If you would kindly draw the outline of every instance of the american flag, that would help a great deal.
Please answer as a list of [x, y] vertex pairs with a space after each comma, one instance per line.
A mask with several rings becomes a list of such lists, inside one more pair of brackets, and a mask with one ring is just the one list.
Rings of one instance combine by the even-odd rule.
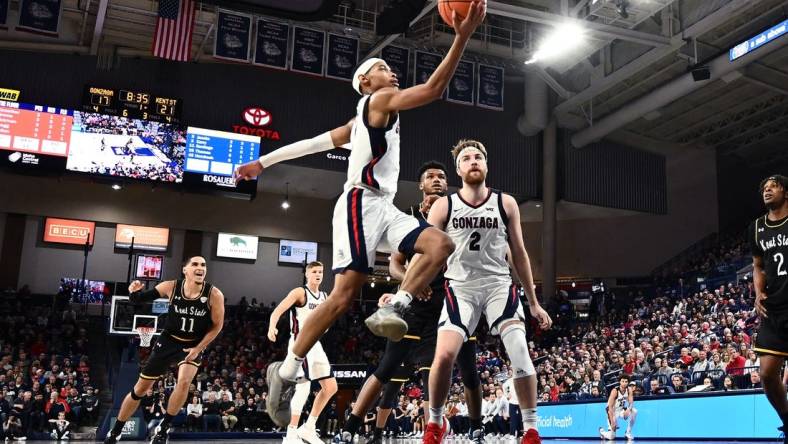
[[190, 57], [194, 22], [196, 14], [195, 1], [191, 0], [159, 0], [159, 6], [152, 51], [154, 56], [177, 61], [188, 61]]

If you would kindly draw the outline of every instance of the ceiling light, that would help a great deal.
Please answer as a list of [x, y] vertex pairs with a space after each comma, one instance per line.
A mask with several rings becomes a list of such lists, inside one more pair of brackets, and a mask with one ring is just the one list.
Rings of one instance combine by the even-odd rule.
[[554, 59], [563, 55], [575, 48], [585, 41], [585, 31], [582, 26], [575, 22], [566, 22], [555, 27], [539, 45], [538, 49], [526, 63], [527, 64]]
[[110, 187], [114, 190], [121, 190], [122, 188], [123, 187], [119, 184], [114, 184]]
[[285, 210], [289, 209], [290, 208], [289, 199], [289, 182], [287, 182], [286, 185], [286, 195], [284, 200], [281, 204], [281, 208]]
[[571, 285], [572, 288], [575, 288], [576, 287], [576, 283], [574, 282], [572, 282]]
[[374, 281], [370, 283], [370, 287], [373, 288], [375, 287], [375, 283]]

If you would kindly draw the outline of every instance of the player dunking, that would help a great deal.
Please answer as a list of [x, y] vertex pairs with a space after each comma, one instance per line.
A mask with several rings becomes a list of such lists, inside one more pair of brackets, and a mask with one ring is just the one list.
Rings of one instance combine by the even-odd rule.
[[159, 298], [169, 298], [169, 307], [164, 330], [156, 342], [147, 363], [140, 373], [138, 381], [122, 403], [116, 423], [105, 439], [104, 444], [114, 444], [119, 441], [123, 426], [137, 409], [143, 396], [167, 371], [171, 365], [177, 364], [178, 370], [176, 385], [170, 396], [164, 418], [154, 430], [151, 440], [152, 444], [166, 443], [171, 422], [185, 404], [191, 382], [198, 370], [204, 349], [215, 339], [222, 329], [224, 320], [224, 296], [220, 290], [206, 281], [207, 267], [204, 257], [196, 256], [186, 260], [182, 270], [184, 279], [160, 282], [154, 289], [143, 291], [144, 285], [138, 281], [132, 282], [129, 287], [130, 301], [136, 303], [149, 302]]
[[[305, 381], [297, 384], [290, 402], [290, 422], [282, 444], [298, 444], [302, 439], [310, 444], [323, 444], [315, 429], [318, 417], [337, 390], [336, 380], [331, 374], [330, 363], [319, 341], [308, 352], [303, 364]], [[318, 288], [323, 279], [323, 264], [319, 262], [310, 262], [306, 267], [305, 273], [307, 281], [306, 285], [292, 290], [273, 311], [270, 318], [267, 336], [270, 341], [275, 342], [278, 332], [276, 326], [281, 316], [290, 311], [290, 338], [288, 348], [290, 350], [302, 327], [311, 321], [311, 315], [317, 307], [326, 301], [327, 295]], [[310, 393], [311, 381], [319, 381], [321, 388], [314, 400], [310, 415], [305, 424], [298, 428], [300, 416]], [[278, 406], [278, 402], [272, 403]]]
[[[343, 431], [334, 441], [350, 443], [360, 428], [368, 410], [372, 407], [383, 389], [383, 395], [380, 401], [373, 438], [366, 444], [381, 444], [383, 430], [391, 410], [396, 404], [403, 381], [408, 380], [413, 368], [403, 363], [421, 365], [422, 381], [427, 385], [429, 374], [429, 366], [434, 356], [438, 321], [443, 304], [443, 274], [439, 273], [436, 277], [411, 304], [411, 310], [404, 316], [409, 329], [401, 342], [387, 341], [385, 352], [374, 374], [367, 379], [359, 394]], [[445, 166], [441, 162], [432, 161], [424, 164], [419, 171], [419, 187], [423, 194], [422, 202], [410, 208], [409, 213], [425, 224], [432, 204], [447, 192], [448, 186]], [[459, 354], [458, 361], [467, 398], [469, 402], [469, 415], [474, 431], [482, 430], [481, 417], [481, 387], [476, 365], [475, 339], [464, 344]], [[401, 282], [406, 275], [406, 261], [412, 258], [400, 253], [394, 253], [390, 262], [390, 275]], [[483, 443], [483, 432], [473, 434], [475, 442]], [[425, 388], [424, 400], [428, 400], [428, 393]]]
[[612, 388], [608, 400], [606, 407], [606, 411], [609, 428], [606, 432], [602, 427], [599, 430], [600, 437], [607, 440], [615, 440], [619, 419], [627, 420], [627, 428], [625, 432], [625, 436], [629, 441], [634, 439], [632, 431], [637, 415], [637, 411], [634, 406], [634, 387], [630, 385], [630, 377], [623, 373], [619, 378], [620, 386]]
[[481, 143], [473, 140], [462, 140], [452, 150], [457, 172], [462, 179], [462, 187], [459, 192], [437, 200], [430, 211], [429, 224], [446, 231], [456, 245], [455, 251], [449, 258], [446, 271], [445, 300], [438, 330], [437, 346], [429, 380], [430, 400], [430, 418], [423, 439], [424, 444], [440, 444], [447, 428], [444, 412], [444, 406], [451, 382], [451, 370], [463, 343], [472, 335], [483, 312], [489, 325], [490, 332], [500, 336], [511, 362], [515, 390], [522, 413], [524, 433], [522, 444], [537, 444], [541, 442], [537, 429], [536, 401], [537, 397], [535, 369], [530, 357], [525, 334], [524, 315], [516, 287], [512, 282], [507, 261], [507, 250], [511, 250], [511, 259], [515, 276], [521, 279], [531, 312], [542, 328], [549, 328], [552, 322], [549, 316], [536, 299], [529, 259], [524, 246], [518, 205], [514, 198], [501, 192], [488, 188], [485, 183], [487, 172], [487, 151]]
[[376, 250], [383, 250], [420, 253], [422, 258], [413, 265], [395, 297], [366, 320], [367, 325], [373, 333], [397, 341], [406, 333], [407, 325], [400, 313], [410, 302], [413, 295], [424, 289], [440, 269], [453, 249], [452, 241], [439, 230], [420, 224], [417, 219], [398, 210], [393, 204], [399, 172], [399, 112], [425, 105], [439, 98], [452, 76], [465, 46], [473, 32], [483, 20], [486, 12], [486, 1], [473, 2], [465, 19], [454, 18], [455, 39], [446, 56], [426, 83], [400, 90], [396, 76], [382, 59], [367, 59], [356, 70], [352, 83], [355, 90], [362, 96], [357, 105], [355, 119], [347, 124], [317, 137], [288, 145], [239, 168], [234, 176], [240, 179], [249, 179], [262, 173], [263, 168], [282, 161], [329, 149], [350, 143], [348, 177], [342, 196], [338, 199], [333, 216], [333, 266], [337, 275], [331, 297], [315, 311], [312, 322], [305, 326], [279, 370], [276, 380], [269, 381], [269, 388], [279, 390], [284, 380], [293, 381], [306, 354], [322, 335], [351, 305], [370, 273]]
[[751, 223], [748, 232], [753, 259], [753, 281], [756, 294], [755, 307], [760, 319], [760, 325], [753, 348], [760, 356], [760, 375], [765, 394], [779, 416], [783, 424], [779, 429], [784, 433], [784, 443], [788, 444], [788, 437], [785, 427], [788, 422], [788, 402], [786, 398], [786, 388], [781, 377], [781, 370], [788, 356], [788, 260], [788, 176], [774, 175], [763, 180], [760, 185], [760, 192], [768, 213]]

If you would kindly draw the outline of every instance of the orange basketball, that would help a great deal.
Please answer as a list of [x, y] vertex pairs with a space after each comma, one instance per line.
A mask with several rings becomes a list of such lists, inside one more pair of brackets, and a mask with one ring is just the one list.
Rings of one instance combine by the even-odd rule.
[[450, 26], [453, 26], [452, 17], [452, 11], [456, 11], [458, 19], [462, 20], [466, 17], [472, 4], [472, 0], [439, 0], [438, 6], [438, 10], [444, 22]]

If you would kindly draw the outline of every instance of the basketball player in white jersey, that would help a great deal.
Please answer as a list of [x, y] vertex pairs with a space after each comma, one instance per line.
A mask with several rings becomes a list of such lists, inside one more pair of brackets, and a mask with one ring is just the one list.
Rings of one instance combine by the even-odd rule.
[[333, 214], [333, 269], [337, 274], [330, 298], [316, 310], [313, 320], [302, 331], [276, 374], [282, 379], [269, 381], [269, 386], [278, 389], [286, 381], [293, 381], [306, 354], [324, 332], [352, 305], [372, 268], [376, 251], [399, 251], [407, 254], [418, 252], [422, 258], [410, 268], [408, 275], [391, 301], [378, 309], [366, 322], [372, 332], [394, 341], [400, 340], [408, 330], [401, 314], [416, 294], [424, 289], [442, 267], [453, 248], [451, 240], [443, 233], [422, 223], [396, 208], [393, 203], [399, 172], [400, 129], [399, 112], [425, 105], [439, 98], [450, 81], [470, 36], [483, 20], [486, 12], [486, 0], [474, 0], [466, 17], [461, 21], [455, 13], [453, 25], [456, 35], [451, 48], [426, 83], [400, 90], [397, 77], [383, 59], [372, 58], [365, 61], [356, 70], [352, 83], [354, 90], [362, 96], [357, 105], [355, 118], [347, 124], [316, 137], [286, 146], [238, 168], [235, 173], [236, 179], [247, 180], [261, 174], [263, 169], [282, 161], [342, 146], [350, 149], [348, 176], [343, 193], [338, 200]]
[[[308, 352], [303, 362], [301, 371], [305, 380], [297, 384], [290, 402], [291, 418], [283, 444], [300, 444], [302, 439], [311, 444], [323, 444], [315, 429], [318, 417], [331, 398], [337, 391], [337, 383], [331, 372], [330, 364], [319, 340]], [[275, 342], [278, 332], [276, 326], [281, 316], [289, 310], [290, 316], [290, 336], [288, 351], [292, 347], [303, 326], [310, 322], [315, 309], [327, 300], [327, 295], [319, 289], [323, 276], [323, 264], [317, 261], [307, 264], [305, 273], [307, 281], [306, 285], [292, 290], [273, 311], [270, 318], [267, 336], [270, 341]], [[306, 423], [298, 427], [300, 416], [310, 393], [311, 381], [319, 381], [321, 389], [315, 397], [310, 415]], [[276, 415], [271, 412], [269, 414], [274, 420]]]
[[440, 444], [447, 429], [447, 422], [444, 417], [444, 405], [451, 383], [451, 371], [462, 344], [472, 336], [483, 312], [492, 333], [500, 336], [511, 362], [515, 390], [522, 414], [524, 434], [521, 444], [537, 444], [541, 442], [537, 429], [536, 403], [537, 397], [535, 369], [530, 357], [525, 334], [524, 314], [516, 287], [512, 282], [507, 256], [508, 250], [516, 278], [520, 278], [528, 301], [531, 314], [543, 329], [550, 328], [552, 320], [536, 299], [529, 259], [524, 246], [518, 205], [514, 198], [486, 186], [487, 164], [487, 151], [481, 143], [473, 140], [462, 140], [452, 150], [457, 172], [463, 183], [459, 192], [437, 200], [430, 211], [428, 221], [434, 227], [445, 230], [456, 246], [447, 263], [444, 306], [439, 323], [437, 345], [429, 379], [430, 419], [423, 438], [424, 444]]
[[615, 440], [619, 419], [627, 420], [627, 428], [625, 434], [626, 440], [633, 440], [632, 429], [635, 423], [637, 411], [634, 407], [634, 387], [630, 386], [630, 376], [623, 374], [619, 378], [620, 386], [612, 388], [606, 406], [606, 410], [609, 427], [607, 431], [600, 427], [599, 429], [600, 437], [607, 440]]

